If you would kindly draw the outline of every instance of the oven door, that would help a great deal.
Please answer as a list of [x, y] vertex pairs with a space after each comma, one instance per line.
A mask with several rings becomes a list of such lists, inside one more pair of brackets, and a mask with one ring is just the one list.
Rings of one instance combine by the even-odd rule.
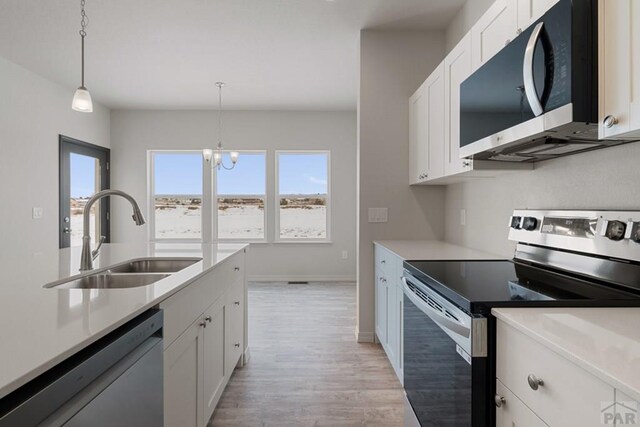
[[486, 357], [471, 357], [471, 345], [472, 341], [473, 319], [453, 305], [423, 283], [410, 276], [403, 277], [404, 299], [403, 327], [404, 331], [404, 388], [415, 417], [421, 426], [487, 426]]

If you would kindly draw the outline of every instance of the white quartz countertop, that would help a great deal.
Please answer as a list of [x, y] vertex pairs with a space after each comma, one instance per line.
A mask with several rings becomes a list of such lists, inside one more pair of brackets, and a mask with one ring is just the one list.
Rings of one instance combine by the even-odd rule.
[[212, 268], [247, 246], [243, 244], [105, 244], [94, 264], [95, 270], [131, 259], [153, 257], [196, 257], [202, 260], [153, 284], [143, 287], [123, 289], [45, 289], [42, 285], [79, 274], [80, 248], [63, 249], [44, 253], [15, 253], [5, 246], [0, 255], [0, 364], [0, 398], [6, 395], [88, 345], [180, 290]]
[[394, 253], [401, 258], [405, 260], [477, 260], [500, 259], [505, 259], [505, 257], [452, 244], [434, 240], [385, 240], [383, 241], [375, 241], [374, 243], [384, 247]]
[[640, 308], [493, 308], [493, 315], [591, 373], [637, 401], [640, 401]]

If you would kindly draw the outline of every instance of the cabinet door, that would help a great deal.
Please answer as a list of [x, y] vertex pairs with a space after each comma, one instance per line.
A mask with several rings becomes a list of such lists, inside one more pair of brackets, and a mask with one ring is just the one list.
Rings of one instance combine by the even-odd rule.
[[[600, 83], [599, 87], [600, 107], [600, 114], [599, 134], [601, 138], [620, 136], [640, 136], [640, 91], [640, 57], [640, 4], [635, 0], [599, 1], [599, 51]], [[609, 125], [605, 125], [605, 120], [610, 115], [612, 120]]]
[[445, 130], [445, 110], [444, 112], [445, 98], [444, 65], [442, 62], [429, 77], [426, 82], [426, 90], [428, 98], [428, 145], [427, 149], [428, 153], [428, 160], [427, 179], [430, 180], [444, 176]]
[[517, 0], [518, 26], [517, 32], [519, 33], [523, 31], [548, 11], [552, 7], [560, 0]]
[[459, 155], [460, 145], [460, 85], [471, 73], [471, 35], [469, 32], [449, 54], [444, 61], [445, 85], [445, 133], [444, 137], [445, 145], [445, 158], [444, 162], [445, 172], [447, 176], [456, 174], [471, 170], [472, 160], [462, 160]]
[[230, 376], [238, 363], [242, 355], [244, 306], [244, 287], [242, 283], [236, 282], [230, 286], [227, 292], [227, 299], [225, 311], [225, 337], [227, 348], [226, 352], [225, 375]]
[[472, 62], [473, 70], [478, 68], [497, 53], [516, 36], [517, 24], [517, 7], [516, 0], [497, 0], [477, 22], [472, 28], [471, 32], [472, 36]]
[[200, 319], [187, 328], [164, 352], [164, 407], [165, 427], [202, 427], [204, 423], [204, 415], [201, 398], [203, 389], [202, 377], [201, 373], [203, 368], [203, 333], [202, 320]]
[[496, 394], [498, 399], [502, 398], [504, 399], [498, 408], [496, 408], [496, 427], [543, 427], [548, 426], [537, 416], [507, 388], [498, 380], [496, 382]]
[[410, 184], [416, 184], [425, 180], [425, 176], [428, 168], [428, 130], [427, 126], [428, 108], [428, 99], [425, 93], [425, 84], [423, 84], [414, 94], [410, 99], [410, 124], [409, 122], [410, 130], [409, 165], [410, 176], [409, 178]]
[[203, 380], [203, 400], [204, 414], [205, 426], [213, 413], [224, 388], [226, 381], [224, 365], [225, 361], [225, 344], [224, 299], [220, 298], [217, 302], [212, 305], [204, 314], [206, 325], [203, 329], [204, 340], [203, 343], [203, 368], [202, 372]]
[[386, 317], [387, 309], [387, 293], [386, 278], [378, 270], [376, 273], [376, 283], [375, 302], [376, 310], [375, 314], [376, 334], [380, 343], [385, 344], [387, 337], [386, 329], [387, 321]]

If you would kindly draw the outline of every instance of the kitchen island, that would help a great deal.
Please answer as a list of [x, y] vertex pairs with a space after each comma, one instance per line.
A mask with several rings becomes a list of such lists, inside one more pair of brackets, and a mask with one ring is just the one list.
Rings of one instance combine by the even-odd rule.
[[[243, 342], [241, 348], [243, 361], [247, 350], [245, 311], [246, 297], [246, 285], [244, 281], [244, 254], [247, 248], [246, 244], [176, 244], [143, 243], [139, 244], [105, 244], [95, 262], [95, 270], [134, 259], [149, 258], [197, 258], [201, 260], [150, 285], [123, 289], [72, 289], [44, 288], [44, 286], [79, 274], [80, 248], [61, 249], [48, 252], [21, 254], [5, 250], [0, 261], [3, 276], [0, 288], [0, 320], [2, 339], [0, 350], [0, 399], [150, 308], [159, 307], [165, 310], [165, 353], [181, 332], [181, 326], [191, 314], [184, 310], [178, 314], [177, 307], [184, 303], [181, 290], [190, 290], [190, 284], [201, 289], [199, 296], [204, 292], [213, 299], [223, 300], [232, 276], [226, 270], [236, 274], [233, 280], [242, 295], [232, 297], [243, 301], [243, 316], [235, 319], [242, 324], [236, 326]], [[165, 359], [165, 391], [167, 391], [166, 364]]]

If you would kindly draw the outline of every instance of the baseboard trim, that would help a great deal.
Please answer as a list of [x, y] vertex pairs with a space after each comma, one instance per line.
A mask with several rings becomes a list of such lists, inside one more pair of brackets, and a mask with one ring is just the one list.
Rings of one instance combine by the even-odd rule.
[[358, 343], [374, 343], [375, 341], [375, 334], [372, 332], [360, 332], [356, 329], [356, 339]]
[[356, 282], [356, 276], [336, 276], [314, 275], [289, 275], [285, 276], [256, 275], [246, 277], [249, 282]]

